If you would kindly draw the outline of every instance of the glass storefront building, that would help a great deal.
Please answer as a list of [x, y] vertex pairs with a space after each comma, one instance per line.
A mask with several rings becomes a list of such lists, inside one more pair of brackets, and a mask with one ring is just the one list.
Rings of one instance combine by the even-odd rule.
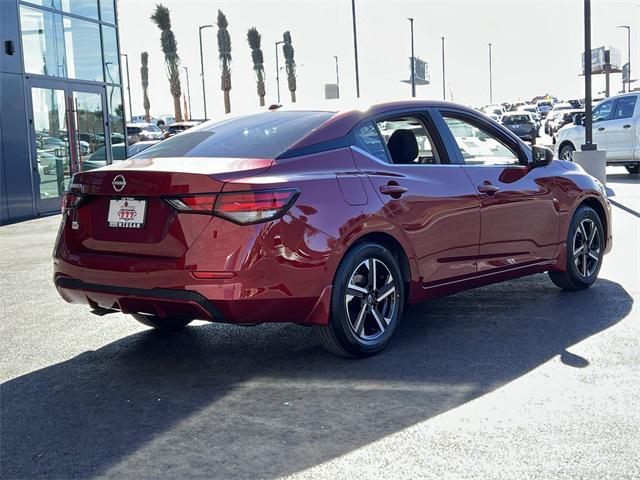
[[126, 147], [123, 94], [115, 0], [0, 0], [0, 32], [2, 44], [0, 55], [0, 224], [48, 214], [59, 211], [61, 198], [74, 172], [97, 168], [125, 157]]

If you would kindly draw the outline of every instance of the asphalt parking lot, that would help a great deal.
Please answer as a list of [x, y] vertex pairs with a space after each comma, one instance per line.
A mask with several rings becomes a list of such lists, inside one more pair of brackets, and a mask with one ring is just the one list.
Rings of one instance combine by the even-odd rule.
[[51, 251], [59, 216], [0, 227], [1, 346], [0, 477], [7, 479], [60, 478], [324, 478], [328, 479], [415, 478], [560, 478], [619, 479], [640, 478], [640, 177], [619, 168], [609, 168], [608, 185], [613, 203], [614, 249], [606, 258], [599, 280], [589, 291], [562, 293], [544, 274], [503, 283], [432, 301], [410, 309], [387, 351], [366, 360], [342, 360], [325, 353], [306, 327], [271, 325], [250, 328], [201, 323], [175, 334], [155, 333], [123, 315], [93, 316], [87, 308], [66, 304], [56, 293], [51, 281]]

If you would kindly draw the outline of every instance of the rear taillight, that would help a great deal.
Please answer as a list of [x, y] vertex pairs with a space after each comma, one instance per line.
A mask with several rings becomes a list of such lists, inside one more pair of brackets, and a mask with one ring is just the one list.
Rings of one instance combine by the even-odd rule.
[[179, 211], [185, 213], [199, 213], [210, 214], [224, 218], [235, 223], [244, 225], [268, 221], [283, 216], [293, 204], [299, 193], [296, 189], [280, 189], [278, 190], [269, 190], [234, 192], [216, 194], [181, 196], [164, 199], [171, 205]]
[[64, 213], [68, 210], [78, 208], [81, 204], [85, 198], [81, 194], [71, 191], [66, 191], [62, 199], [61, 208], [61, 212]]
[[166, 199], [167, 202], [179, 211], [187, 213], [199, 213], [212, 214], [216, 198], [216, 195], [196, 195], [192, 196], [184, 196]]

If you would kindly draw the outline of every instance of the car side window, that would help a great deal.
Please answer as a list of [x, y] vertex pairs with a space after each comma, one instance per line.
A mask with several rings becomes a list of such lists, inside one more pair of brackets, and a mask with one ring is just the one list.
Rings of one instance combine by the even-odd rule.
[[419, 118], [411, 116], [402, 116], [383, 120], [377, 122], [377, 126], [383, 139], [386, 144], [388, 151], [394, 164], [418, 164], [423, 165], [448, 163], [445, 157], [440, 156], [432, 137], [427, 128]]
[[636, 95], [631, 96], [619, 98], [617, 104], [615, 108], [614, 119], [621, 119], [634, 117], [633, 116], [634, 113], [637, 97]]
[[384, 162], [391, 163], [389, 159], [385, 148], [376, 126], [371, 122], [367, 122], [355, 128], [350, 135], [350, 144], [355, 147], [359, 148], [364, 151]]
[[601, 103], [596, 107], [594, 109], [592, 115], [593, 123], [606, 120], [610, 118], [613, 107], [616, 101], [615, 99], [611, 100], [608, 100]]
[[464, 120], [444, 114], [443, 117], [452, 134], [455, 139], [458, 146], [467, 165], [519, 165], [520, 163], [518, 156], [512, 149], [492, 134], [481, 129], [468, 121]]

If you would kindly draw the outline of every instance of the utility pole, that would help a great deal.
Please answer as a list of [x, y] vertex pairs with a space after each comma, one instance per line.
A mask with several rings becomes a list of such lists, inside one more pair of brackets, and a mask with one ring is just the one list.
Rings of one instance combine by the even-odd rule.
[[186, 76], [187, 92], [187, 96], [188, 110], [189, 116], [188, 120], [191, 120], [192, 116], [191, 103], [190, 89], [189, 78], [189, 74], [188, 67], [184, 66], [183, 67], [184, 71], [185, 69]]
[[334, 56], [335, 62], [336, 80], [336, 84], [337, 88], [338, 98], [340, 97], [339, 90], [339, 71], [338, 56]]
[[631, 27], [627, 25], [621, 25], [616, 28], [623, 28], [627, 29], [628, 45], [628, 76], [627, 83], [628, 88], [625, 89], [624, 74], [623, 77], [623, 92], [631, 92]]
[[414, 42], [413, 25], [414, 18], [407, 18], [410, 22], [411, 46], [411, 87], [412, 97], [416, 97], [415, 72]]
[[200, 51], [201, 77], [203, 98], [204, 120], [208, 119], [207, 118], [207, 111], [206, 96], [205, 79], [204, 68], [203, 55], [202, 32], [202, 30], [206, 28], [213, 28], [213, 25], [205, 25], [199, 26], [199, 39]]
[[125, 57], [126, 66], [127, 78], [128, 103], [129, 105], [129, 119], [131, 123], [132, 121], [132, 104], [131, 97], [130, 80], [129, 69], [128, 54], [126, 54], [122, 53], [121, 55]]
[[492, 78], [492, 44], [490, 43], [488, 44], [489, 48], [489, 86], [490, 100], [490, 104], [493, 104], [493, 99]]
[[356, 91], [356, 95], [359, 99], [360, 95], [359, 75], [358, 58], [357, 32], [356, 29], [356, 13], [355, 0], [352, 0], [352, 17], [353, 29], [354, 51], [355, 69]]
[[275, 44], [276, 67], [276, 71], [277, 93], [277, 101], [279, 105], [280, 103], [280, 90], [279, 69], [279, 64], [278, 49], [278, 45], [284, 43], [284, 41], [276, 41]]
[[446, 100], [446, 84], [445, 63], [445, 36], [441, 37], [442, 63], [442, 86], [443, 100]]
[[584, 0], [584, 60], [585, 92], [585, 143], [581, 147], [581, 151], [597, 150], [597, 145], [593, 144], [592, 129], [592, 104], [591, 79], [592, 73], [591, 50], [591, 15], [590, 0]]

